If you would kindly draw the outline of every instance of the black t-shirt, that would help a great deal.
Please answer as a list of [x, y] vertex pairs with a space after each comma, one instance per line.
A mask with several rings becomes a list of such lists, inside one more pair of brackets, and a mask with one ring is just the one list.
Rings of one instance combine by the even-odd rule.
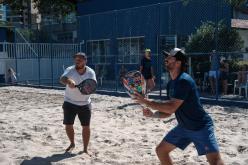
[[152, 77], [152, 73], [151, 68], [152, 70], [152, 64], [151, 60], [144, 57], [141, 61], [141, 65], [143, 68], [141, 72], [145, 79], [151, 79]]

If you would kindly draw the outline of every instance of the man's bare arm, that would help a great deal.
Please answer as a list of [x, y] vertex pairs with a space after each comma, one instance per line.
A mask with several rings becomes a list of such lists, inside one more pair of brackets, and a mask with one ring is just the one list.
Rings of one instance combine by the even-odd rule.
[[183, 102], [183, 100], [175, 99], [170, 100], [165, 102], [161, 102], [163, 103], [147, 100], [146, 101], [146, 105], [151, 108], [155, 110], [159, 110], [157, 111], [167, 114], [171, 114], [175, 113], [178, 108], [180, 107]]
[[154, 71], [152, 66], [151, 68], [151, 72], [153, 79], [154, 77]]
[[71, 79], [67, 77], [63, 76], [60, 78], [60, 83], [64, 85], [68, 85], [73, 83], [74, 81]]

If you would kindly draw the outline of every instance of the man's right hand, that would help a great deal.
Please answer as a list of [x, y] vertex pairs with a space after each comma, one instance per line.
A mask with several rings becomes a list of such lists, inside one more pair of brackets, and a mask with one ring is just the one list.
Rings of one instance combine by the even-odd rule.
[[154, 113], [148, 108], [144, 108], [143, 111], [143, 116], [148, 117], [152, 117]]
[[70, 79], [68, 79], [68, 86], [71, 88], [75, 88], [75, 84], [76, 85], [74, 80]]

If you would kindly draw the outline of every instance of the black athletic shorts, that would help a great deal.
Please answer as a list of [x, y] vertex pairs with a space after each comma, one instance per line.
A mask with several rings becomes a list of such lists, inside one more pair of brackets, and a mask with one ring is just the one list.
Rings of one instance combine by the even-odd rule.
[[76, 105], [73, 104], [68, 102], [64, 102], [63, 106], [64, 117], [63, 124], [68, 125], [73, 125], [77, 114], [82, 126], [88, 126], [90, 125], [91, 113], [91, 104], [86, 105], [82, 106]]

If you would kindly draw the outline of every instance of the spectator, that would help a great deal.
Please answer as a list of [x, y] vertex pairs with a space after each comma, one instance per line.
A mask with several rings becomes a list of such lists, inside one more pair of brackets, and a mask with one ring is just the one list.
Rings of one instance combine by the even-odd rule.
[[248, 65], [242, 65], [241, 69], [242, 70], [238, 72], [238, 86], [242, 86], [246, 84], [247, 83], [248, 75]]
[[204, 77], [204, 72], [201, 70], [199, 62], [196, 66], [195, 72], [194, 73], [194, 77], [197, 85], [200, 89], [201, 90], [202, 85]]
[[151, 57], [151, 51], [150, 49], [146, 49], [145, 52], [143, 59], [141, 60], [140, 71], [144, 77], [146, 82], [146, 84], [147, 92], [151, 91], [155, 86], [154, 78], [155, 78], [154, 76], [152, 64]]
[[209, 78], [211, 89], [211, 94], [214, 95], [216, 94], [216, 89], [217, 83], [216, 85], [218, 78], [219, 80], [220, 71], [219, 73], [220, 62], [219, 55], [215, 52], [217, 51], [213, 50], [212, 55], [210, 57], [211, 65], [209, 73]]
[[7, 72], [6, 78], [7, 82], [7, 84], [15, 84], [17, 81], [17, 79], [15, 71], [11, 68], [9, 68]]
[[223, 95], [227, 95], [228, 87], [228, 82], [229, 68], [229, 64], [227, 63], [227, 59], [226, 61], [224, 57], [221, 61], [220, 68], [220, 78], [222, 86], [222, 89]]

